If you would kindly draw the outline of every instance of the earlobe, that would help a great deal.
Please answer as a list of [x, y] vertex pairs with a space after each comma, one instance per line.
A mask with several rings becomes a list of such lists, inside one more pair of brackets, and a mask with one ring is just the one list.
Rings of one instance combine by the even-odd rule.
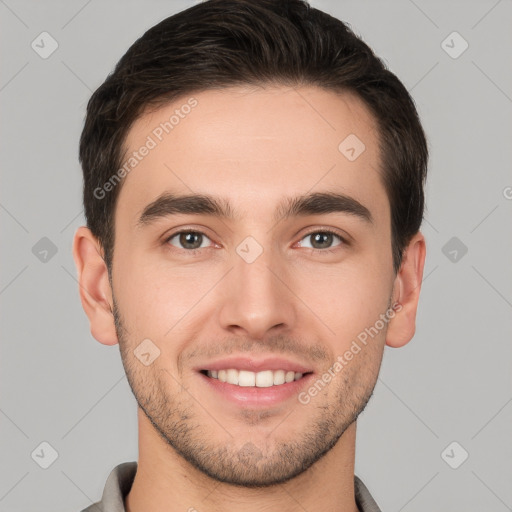
[[426, 252], [426, 248], [424, 236], [419, 231], [412, 239], [405, 250], [400, 269], [396, 276], [393, 291], [393, 304], [398, 305], [395, 309], [395, 315], [389, 323], [386, 338], [386, 345], [396, 348], [403, 346], [411, 340], [415, 332], [416, 316], [422, 281]]
[[97, 239], [87, 227], [81, 226], [76, 231], [73, 243], [73, 256], [78, 273], [79, 291], [82, 306], [89, 319], [91, 333], [96, 340], [105, 345], [114, 345], [118, 342], [112, 310], [112, 292], [108, 276], [108, 271], [101, 253], [101, 247]]

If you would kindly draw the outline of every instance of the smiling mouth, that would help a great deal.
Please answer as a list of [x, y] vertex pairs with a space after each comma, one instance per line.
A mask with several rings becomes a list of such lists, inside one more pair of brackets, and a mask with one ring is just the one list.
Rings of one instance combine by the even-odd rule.
[[224, 370], [202, 370], [201, 373], [212, 379], [216, 379], [222, 382], [243, 387], [257, 387], [261, 388], [268, 387], [279, 386], [299, 380], [312, 372], [303, 373], [281, 370], [266, 370], [255, 372], [246, 370], [228, 369]]

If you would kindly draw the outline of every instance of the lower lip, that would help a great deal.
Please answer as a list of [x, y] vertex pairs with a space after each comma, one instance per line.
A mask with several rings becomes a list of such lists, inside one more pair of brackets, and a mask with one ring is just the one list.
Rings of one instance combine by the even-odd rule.
[[240, 406], [248, 406], [253, 407], [264, 406], [266, 407], [276, 405], [285, 401], [298, 394], [310, 381], [313, 376], [312, 373], [305, 375], [299, 380], [274, 386], [266, 387], [244, 387], [219, 381], [218, 379], [209, 377], [199, 372], [199, 375], [211, 389], [220, 394], [224, 398]]

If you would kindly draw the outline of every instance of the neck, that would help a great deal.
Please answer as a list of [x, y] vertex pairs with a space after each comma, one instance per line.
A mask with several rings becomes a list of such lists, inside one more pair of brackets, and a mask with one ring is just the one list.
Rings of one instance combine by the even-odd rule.
[[130, 491], [125, 498], [125, 507], [127, 512], [141, 512], [149, 510], [153, 512], [181, 512], [185, 511], [218, 512], [242, 507], [243, 512], [254, 512], [273, 509], [282, 512], [295, 512], [300, 509], [310, 512], [318, 512], [328, 510], [340, 512], [359, 512], [355, 502], [354, 485], [354, 473], [356, 422], [350, 425], [334, 447], [323, 457], [307, 470], [290, 481], [274, 486], [257, 489], [236, 486], [216, 481], [195, 468], [178, 454], [157, 434], [141, 410], [139, 408], [139, 457], [136, 475]]

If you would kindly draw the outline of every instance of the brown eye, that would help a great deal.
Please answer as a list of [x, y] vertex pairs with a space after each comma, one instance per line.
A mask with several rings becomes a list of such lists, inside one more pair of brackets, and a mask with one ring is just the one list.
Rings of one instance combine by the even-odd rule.
[[[175, 247], [183, 249], [193, 250], [209, 246], [207, 245], [209, 244], [203, 245], [204, 241], [209, 239], [206, 235], [200, 232], [194, 231], [181, 231], [170, 236], [166, 241]], [[177, 240], [177, 244], [172, 242], [173, 238]]]
[[[341, 245], [344, 241], [341, 236], [331, 231], [318, 231], [312, 232], [306, 235], [301, 241], [301, 247], [309, 247], [303, 244], [302, 240], [310, 240], [310, 248], [318, 250], [327, 249]], [[336, 244], [334, 246], [332, 245], [336, 238], [341, 242]]]

